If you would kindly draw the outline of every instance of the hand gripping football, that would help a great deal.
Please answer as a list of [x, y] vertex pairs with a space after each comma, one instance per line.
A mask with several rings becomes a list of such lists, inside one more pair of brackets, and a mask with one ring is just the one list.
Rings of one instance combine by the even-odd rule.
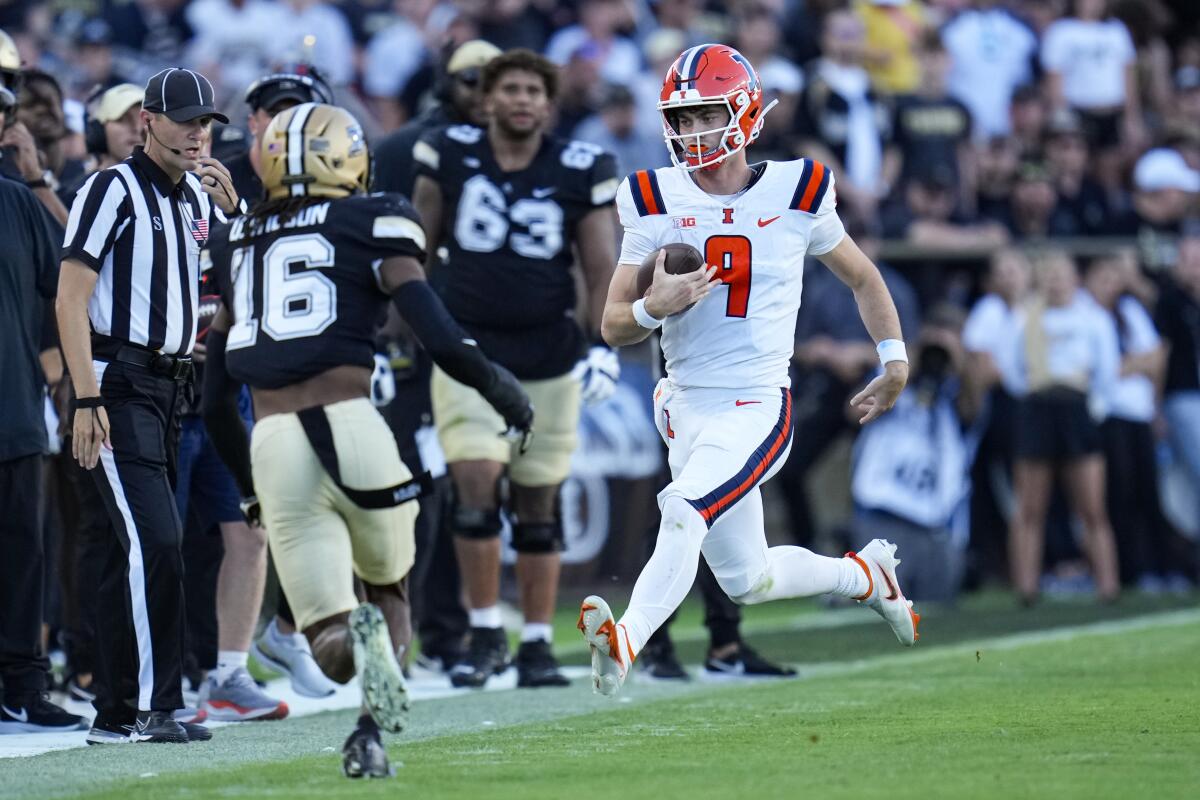
[[[704, 259], [700, 252], [694, 247], [685, 243], [669, 243], [660, 249], [666, 253], [666, 260], [664, 266], [665, 271], [670, 274], [684, 274], [699, 270], [704, 264]], [[653, 279], [656, 261], [660, 250], [656, 250], [647, 255], [639, 268], [637, 276], [637, 292], [639, 297], [645, 297], [651, 286]]]

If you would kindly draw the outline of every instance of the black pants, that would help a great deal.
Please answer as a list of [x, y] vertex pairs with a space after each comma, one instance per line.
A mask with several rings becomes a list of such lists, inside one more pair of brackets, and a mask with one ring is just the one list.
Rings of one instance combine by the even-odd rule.
[[461, 599], [460, 576], [451, 533], [447, 525], [452, 492], [449, 474], [435, 480], [435, 492], [420, 499], [420, 510], [415, 523], [416, 558], [410, 577], [410, 594], [414, 622], [421, 642], [422, 650], [426, 655], [455, 658], [460, 654], [469, 625], [468, 616]]
[[94, 645], [97, 624], [95, 604], [100, 578], [99, 564], [104, 558], [109, 543], [115, 536], [103, 499], [92, 477], [72, 456], [72, 439], [68, 436], [63, 441], [62, 452], [57, 459], [62, 495], [60, 505], [63, 535], [60, 554], [60, 573], [66, 653], [69, 671], [73, 673], [93, 673], [95, 668]]
[[116, 535], [107, 542], [95, 604], [103, 635], [97, 637], [97, 711], [116, 720], [127, 719], [138, 710], [173, 710], [182, 707], [181, 682], [183, 625], [181, 526], [170, 480], [173, 463], [173, 425], [178, 386], [175, 382], [135, 366], [117, 362], [107, 363], [99, 384], [109, 421], [112, 452], [102, 449], [99, 464], [92, 472]]
[[14, 706], [16, 699], [39, 693], [45, 689], [49, 663], [41, 648], [41, 631], [43, 620], [44, 560], [42, 513], [43, 476], [41, 454], [0, 462], [0, 603], [0, 677], [3, 681], [5, 702]]
[[1150, 424], [1110, 417], [1103, 423], [1102, 430], [1107, 467], [1107, 507], [1117, 540], [1121, 582], [1126, 586], [1134, 584], [1144, 574], [1162, 575], [1174, 571], [1171, 555], [1173, 537], [1161, 509], [1157, 484], [1158, 472], [1153, 433]]

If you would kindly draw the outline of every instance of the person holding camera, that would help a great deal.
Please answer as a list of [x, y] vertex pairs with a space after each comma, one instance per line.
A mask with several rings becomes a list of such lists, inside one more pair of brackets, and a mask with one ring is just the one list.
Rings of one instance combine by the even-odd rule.
[[855, 507], [854, 530], [886, 538], [907, 553], [896, 572], [913, 601], [953, 602], [961, 585], [967, 536], [971, 462], [981, 432], [978, 421], [983, 391], [969, 368], [961, 338], [965, 315], [956, 306], [942, 304], [929, 310], [919, 335], [913, 375], [890, 413], [862, 430], [855, 444], [851, 489]]
[[177, 395], [192, 376], [191, 353], [197, 334], [199, 255], [212, 224], [240, 211], [240, 203], [226, 168], [206, 154], [213, 120], [229, 121], [215, 109], [212, 85], [205, 77], [185, 69], [165, 69], [149, 79], [140, 118], [148, 133], [146, 148], [135, 148], [129, 159], [93, 175], [74, 199], [66, 231], [56, 306], [63, 353], [74, 384], [72, 451], [76, 460], [93, 474], [116, 534], [110, 541], [95, 602], [98, 614], [111, 625], [97, 643], [96, 715], [88, 742], [186, 742], [211, 737], [203, 726], [175, 721], [173, 712], [183, 707], [181, 685], [183, 628], [181, 526], [170, 479], [175, 459], [173, 432]]

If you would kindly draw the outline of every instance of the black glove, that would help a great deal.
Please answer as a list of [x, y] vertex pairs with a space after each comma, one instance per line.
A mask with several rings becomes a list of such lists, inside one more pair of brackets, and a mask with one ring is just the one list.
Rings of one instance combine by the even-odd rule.
[[483, 396], [503, 418], [510, 429], [524, 434], [532, 429], [534, 411], [528, 395], [516, 377], [505, 368], [493, 362], [494, 379]]

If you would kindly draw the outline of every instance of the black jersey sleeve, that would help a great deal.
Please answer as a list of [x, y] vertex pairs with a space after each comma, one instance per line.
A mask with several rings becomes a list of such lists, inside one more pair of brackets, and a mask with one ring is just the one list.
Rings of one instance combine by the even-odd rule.
[[620, 182], [618, 177], [615, 156], [596, 145], [576, 140], [564, 142], [559, 153], [559, 168], [564, 197], [584, 212], [613, 205]]
[[426, 259], [424, 232], [416, 211], [403, 196], [393, 193], [378, 193], [346, 199], [338, 207], [337, 229], [341, 237], [375, 267], [384, 259], [400, 256], [410, 256], [422, 262]]

